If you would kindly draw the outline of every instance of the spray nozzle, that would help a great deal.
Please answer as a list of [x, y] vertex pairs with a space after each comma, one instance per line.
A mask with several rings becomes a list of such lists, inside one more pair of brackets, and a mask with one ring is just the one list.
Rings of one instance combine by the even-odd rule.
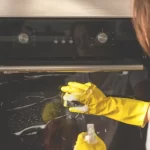
[[85, 141], [89, 144], [96, 144], [97, 142], [96, 135], [95, 131], [94, 124], [87, 124], [87, 135], [85, 137]]

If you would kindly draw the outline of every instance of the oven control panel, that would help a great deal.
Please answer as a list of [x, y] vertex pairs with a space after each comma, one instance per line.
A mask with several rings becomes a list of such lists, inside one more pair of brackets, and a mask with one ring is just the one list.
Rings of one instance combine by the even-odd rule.
[[80, 59], [81, 60], [90, 58], [93, 60], [97, 59], [101, 60], [106, 59], [139, 59], [142, 55], [142, 50], [138, 42], [130, 19], [68, 19], [56, 19], [48, 18], [43, 19], [37, 18], [33, 19], [23, 18], [10, 18], [12, 19], [4, 18], [0, 18], [0, 55], [1, 59], [27, 60], [31, 59], [44, 60], [68, 60], [76, 60]]

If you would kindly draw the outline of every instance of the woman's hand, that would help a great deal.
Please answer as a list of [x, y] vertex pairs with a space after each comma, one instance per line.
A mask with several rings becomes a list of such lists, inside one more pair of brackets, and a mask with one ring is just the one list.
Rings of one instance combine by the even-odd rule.
[[150, 111], [149, 107], [150, 103], [133, 99], [114, 97], [109, 97], [105, 96], [103, 92], [99, 89], [94, 84], [90, 83], [83, 84], [75, 82], [69, 82], [67, 86], [64, 86], [61, 88], [62, 92], [66, 92], [63, 98], [66, 101], [78, 101], [84, 105], [83, 107], [72, 107], [68, 109], [72, 112], [89, 114], [96, 115], [103, 115], [109, 118], [125, 123], [142, 127], [144, 127], [146, 122], [150, 119]]
[[80, 83], [74, 82], [70, 82], [69, 81], [68, 86], [64, 86], [60, 89], [66, 94], [63, 97], [64, 100], [69, 101], [78, 101], [84, 105], [83, 107], [72, 107], [68, 109], [72, 112], [82, 113], [93, 114], [97, 115], [96, 114], [102, 111], [106, 104], [104, 103], [106, 103], [105, 99], [106, 97], [101, 90], [96, 87], [96, 86], [91, 83], [82, 84]]
[[74, 150], [106, 150], [106, 146], [104, 142], [97, 136], [96, 137], [96, 143], [94, 144], [88, 144], [88, 141], [87, 143], [85, 139], [86, 133], [82, 132], [84, 133], [80, 133], [78, 136], [75, 147], [74, 146]]

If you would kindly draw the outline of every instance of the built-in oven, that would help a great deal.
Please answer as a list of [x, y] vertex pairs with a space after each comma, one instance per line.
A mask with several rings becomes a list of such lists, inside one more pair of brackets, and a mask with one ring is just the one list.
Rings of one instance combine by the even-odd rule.
[[102, 116], [96, 116], [70, 113], [67, 108], [63, 108], [61, 98], [60, 87], [67, 84], [70, 80], [83, 83], [91, 82], [98, 86], [106, 95], [136, 98], [139, 96], [136, 88], [148, 78], [148, 71], [146, 67], [148, 64], [148, 60], [137, 40], [130, 18], [40, 18], [0, 18], [0, 107], [0, 149], [11, 150], [11, 149], [20, 150], [72, 150], [79, 133], [86, 131], [86, 126], [89, 122], [94, 124], [97, 135], [103, 139], [109, 150], [118, 150], [131, 149], [133, 150], [144, 149], [145, 145], [145, 129], [141, 129], [137, 127], [126, 125]]

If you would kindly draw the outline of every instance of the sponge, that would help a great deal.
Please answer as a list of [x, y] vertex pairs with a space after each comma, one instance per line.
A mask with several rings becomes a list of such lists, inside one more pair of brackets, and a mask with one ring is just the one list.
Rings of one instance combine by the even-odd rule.
[[49, 102], [51, 103], [47, 103], [44, 108], [42, 114], [42, 118], [45, 123], [49, 122], [49, 121], [54, 119], [65, 114], [65, 109], [61, 103], [62, 102]]

